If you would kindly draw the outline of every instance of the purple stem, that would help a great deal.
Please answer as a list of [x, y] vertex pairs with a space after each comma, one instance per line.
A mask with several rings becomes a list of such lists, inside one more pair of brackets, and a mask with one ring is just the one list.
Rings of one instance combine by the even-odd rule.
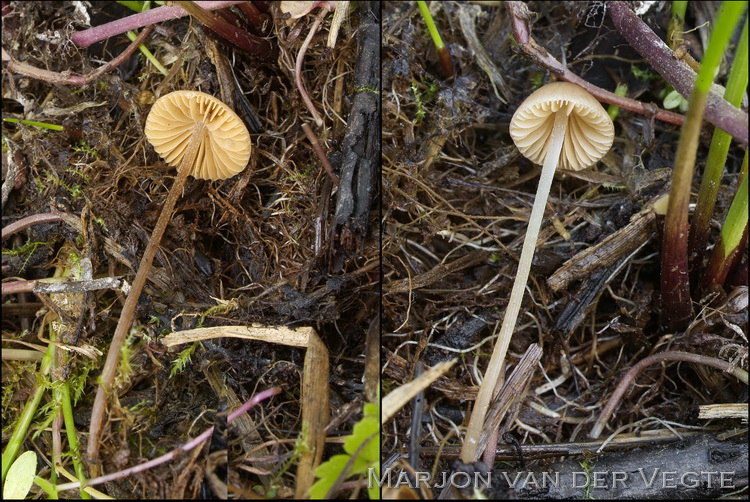
[[[681, 361], [714, 367], [722, 371], [733, 375], [747, 385], [748, 381], [748, 373], [743, 369], [723, 360], [707, 356], [679, 351], [668, 351], [646, 357], [629, 369], [616, 388], [589, 434], [590, 438], [595, 439], [599, 438], [608, 420], [613, 414], [640, 372], [651, 365], [668, 361]], [[627, 409], [624, 413], [628, 413]]]
[[[86, 486], [92, 486], [124, 478], [131, 475], [141, 472], [169, 461], [176, 457], [181, 451], [186, 452], [198, 446], [211, 437], [215, 426], [211, 426], [197, 437], [180, 447], [166, 454], [141, 464], [120, 471], [95, 478], [86, 482]], [[228, 416], [227, 422], [230, 423], [240, 415], [262, 401], [282, 391], [280, 387], [273, 387], [255, 395], [237, 410]], [[57, 492], [61, 491], [75, 489], [80, 486], [80, 482], [73, 482], [56, 486]]]
[[[685, 62], [676, 58], [672, 50], [653, 32], [649, 26], [640, 19], [636, 15], [625, 2], [616, 1], [608, 3], [609, 14], [617, 30], [638, 53], [642, 55], [657, 72], [684, 97], [688, 99], [692, 94], [697, 75]], [[730, 104], [720, 96], [713, 91], [709, 93], [705, 109], [705, 118], [710, 122], [723, 130], [745, 145], [748, 145], [748, 115]]]
[[[169, 7], [163, 6], [120, 19], [73, 34], [70, 39], [80, 47], [87, 47], [97, 42], [116, 35], [145, 26], [168, 20], [184, 17], [189, 14], [182, 7], [176, 6]], [[194, 3], [207, 10], [215, 10], [242, 3], [242, 1], [199, 1]]]

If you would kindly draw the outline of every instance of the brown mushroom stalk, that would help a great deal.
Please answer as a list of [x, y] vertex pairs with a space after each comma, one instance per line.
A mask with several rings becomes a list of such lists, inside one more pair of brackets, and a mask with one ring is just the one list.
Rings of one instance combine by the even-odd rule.
[[186, 154], [178, 169], [177, 177], [165, 200], [163, 208], [140, 263], [136, 274], [125, 302], [111, 342], [93, 407], [87, 449], [91, 462], [95, 464], [98, 457], [98, 445], [107, 397], [115, 377], [116, 370], [118, 366], [120, 353], [130, 328], [138, 301], [144, 286], [155, 255], [172, 214], [178, 198], [181, 194], [192, 164], [197, 156], [205, 126], [204, 122], [198, 122], [193, 130], [193, 135]]
[[494, 351], [477, 396], [462, 450], [462, 461], [467, 462], [476, 461], [481, 453], [477, 451], [486, 413], [494, 394], [501, 386], [497, 385], [503, 366], [504, 359], [518, 318], [547, 201], [556, 168], [579, 170], [594, 164], [610, 149], [614, 136], [614, 126], [603, 107], [584, 89], [574, 84], [560, 82], [549, 84], [534, 92], [521, 104], [511, 120], [510, 135], [521, 153], [535, 163], [542, 163], [542, 170], [523, 245], [517, 272]]
[[226, 179], [243, 170], [247, 164], [251, 149], [249, 133], [241, 119], [222, 102], [210, 95], [193, 91], [176, 91], [161, 97], [153, 106], [146, 121], [145, 134], [157, 152], [170, 164], [179, 166], [177, 176], [170, 190], [141, 261], [124, 305], [110, 345], [92, 411], [87, 450], [92, 467], [92, 475], [97, 475], [98, 450], [107, 399], [113, 384], [121, 350], [133, 320], [135, 309], [144, 286], [155, 255], [188, 175], [203, 179]]

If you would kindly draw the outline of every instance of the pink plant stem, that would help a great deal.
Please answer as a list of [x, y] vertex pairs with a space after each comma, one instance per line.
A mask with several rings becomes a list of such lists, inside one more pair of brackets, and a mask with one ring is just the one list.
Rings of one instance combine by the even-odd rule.
[[[168, 20], [184, 17], [188, 14], [181, 6], [164, 6], [139, 13], [76, 33], [71, 36], [71, 40], [80, 47], [87, 47], [106, 38], [145, 26]], [[195, 4], [207, 10], [215, 10], [242, 3], [242, 1], [199, 1]]]
[[747, 385], [748, 381], [748, 372], [726, 361], [711, 357], [679, 351], [668, 351], [649, 356], [634, 365], [624, 376], [613, 393], [589, 434], [590, 438], [597, 439], [601, 434], [605, 425], [623, 398], [626, 392], [634, 382], [639, 373], [648, 366], [667, 361], [683, 361], [710, 366], [731, 374]]
[[[87, 482], [85, 486], [92, 486], [124, 478], [170, 461], [181, 452], [187, 452], [200, 445], [210, 437], [214, 430], [214, 426], [212, 426], [195, 438], [179, 448], [159, 457], [130, 468], [95, 478]], [[280, 392], [281, 387], [273, 387], [257, 394], [250, 399], [234, 412], [228, 416], [227, 422], [230, 423], [243, 413], [264, 400]], [[70, 490], [79, 488], [81, 482], [73, 482], [55, 486], [58, 491]]]
[[317, 126], [320, 127], [323, 125], [323, 120], [317, 111], [308, 94], [304, 86], [302, 79], [302, 64], [308, 47], [313, 37], [317, 31], [324, 18], [329, 12], [328, 8], [324, 8], [317, 17], [306, 38], [301, 47], [296, 60], [295, 71], [296, 84], [306, 106], [313, 117]]
[[26, 228], [36, 224], [64, 221], [69, 218], [77, 218], [72, 215], [64, 213], [51, 212], [32, 215], [21, 219], [2, 228], [2, 240]]

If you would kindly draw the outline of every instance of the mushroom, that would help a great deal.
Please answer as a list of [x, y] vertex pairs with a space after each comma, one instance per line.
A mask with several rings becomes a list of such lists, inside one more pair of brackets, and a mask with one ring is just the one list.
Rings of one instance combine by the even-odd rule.
[[[229, 178], [244, 169], [250, 157], [251, 145], [249, 133], [242, 120], [225, 104], [211, 95], [196, 91], [175, 91], [164, 96], [155, 102], [146, 120], [145, 129], [146, 136], [158, 154], [171, 166], [178, 166], [189, 150], [190, 139], [194, 138], [197, 143], [198, 151], [194, 162], [188, 162], [189, 174], [198, 179], [216, 180]], [[205, 131], [196, 129], [201, 123], [205, 127]]]
[[146, 281], [150, 267], [176, 203], [188, 175], [201, 179], [217, 180], [229, 178], [245, 168], [249, 159], [251, 150], [250, 135], [242, 120], [224, 103], [210, 95], [195, 91], [175, 91], [159, 98], [154, 104], [146, 120], [145, 135], [159, 155], [169, 164], [178, 168], [177, 176], [167, 196], [124, 305], [110, 346], [93, 407], [89, 433], [88, 453], [94, 463], [98, 457], [98, 446], [107, 394], [113, 382], [120, 352], [132, 322], [135, 308]]
[[608, 152], [614, 140], [614, 127], [611, 119], [599, 102], [583, 88], [575, 84], [562, 82], [548, 84], [534, 92], [518, 107], [510, 123], [510, 134], [520, 153], [533, 162], [543, 166], [536, 195], [529, 220], [517, 272], [496, 345], [486, 374], [478, 395], [467, 433], [462, 456], [464, 462], [475, 461], [478, 439], [484, 420], [517, 319], [529, 273], [548, 196], [557, 166], [570, 170], [581, 170], [594, 164]]

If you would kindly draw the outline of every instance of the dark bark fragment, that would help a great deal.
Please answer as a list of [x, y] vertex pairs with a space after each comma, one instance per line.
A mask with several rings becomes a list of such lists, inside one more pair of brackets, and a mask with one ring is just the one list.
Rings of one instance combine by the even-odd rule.
[[376, 184], [380, 155], [380, 5], [376, 2], [361, 2], [361, 24], [358, 35], [359, 52], [354, 80], [355, 90], [343, 144], [341, 174], [333, 230], [335, 239], [332, 268], [337, 271], [342, 267], [344, 258], [361, 249], [368, 230], [369, 212], [372, 199], [376, 192]]

